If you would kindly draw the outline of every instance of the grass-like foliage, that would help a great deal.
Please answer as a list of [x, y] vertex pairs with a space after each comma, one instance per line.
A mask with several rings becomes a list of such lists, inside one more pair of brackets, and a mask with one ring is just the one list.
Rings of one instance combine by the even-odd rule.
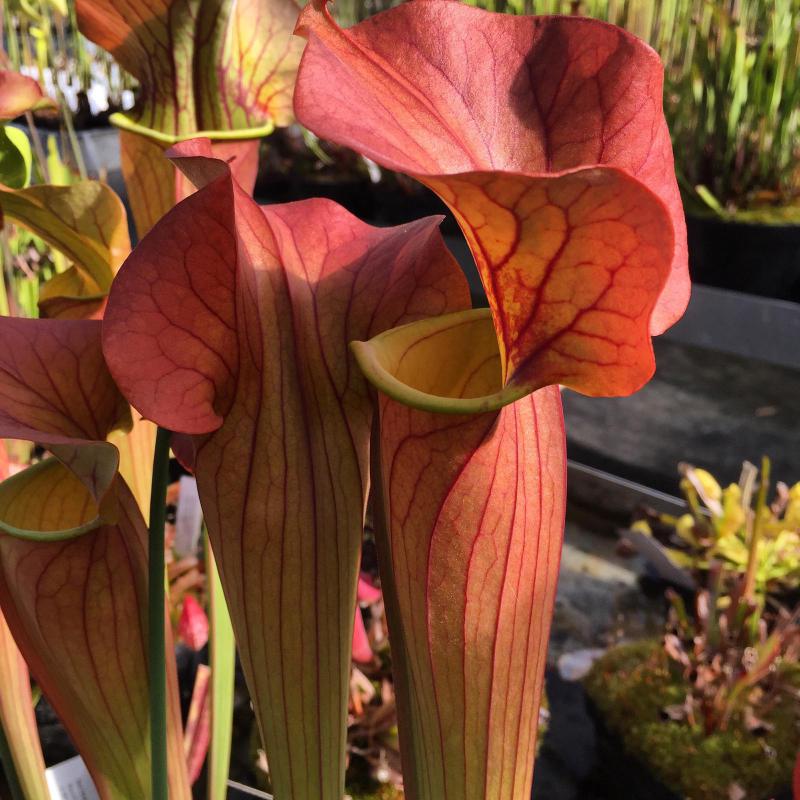
[[477, 0], [476, 4], [491, 10], [531, 14], [583, 14], [621, 25], [647, 41], [660, 53], [666, 67], [665, 109], [673, 139], [677, 168], [689, 212], [724, 215], [757, 222], [795, 222], [800, 220], [800, 148], [797, 143], [800, 112], [800, 0]]

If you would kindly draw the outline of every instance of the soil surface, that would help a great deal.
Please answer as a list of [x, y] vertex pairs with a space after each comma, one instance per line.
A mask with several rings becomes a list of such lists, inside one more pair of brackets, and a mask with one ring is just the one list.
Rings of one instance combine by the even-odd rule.
[[628, 398], [587, 398], [568, 391], [564, 393], [565, 420], [571, 457], [637, 481], [676, 495], [678, 490], [677, 463], [684, 461], [706, 468], [722, 483], [737, 482], [743, 459], [758, 463], [763, 454], [772, 458], [772, 475], [789, 484], [800, 480], [800, 463], [796, 456], [800, 448], [800, 372], [781, 367], [657, 338], [654, 342], [657, 368], [654, 378], [642, 390]]

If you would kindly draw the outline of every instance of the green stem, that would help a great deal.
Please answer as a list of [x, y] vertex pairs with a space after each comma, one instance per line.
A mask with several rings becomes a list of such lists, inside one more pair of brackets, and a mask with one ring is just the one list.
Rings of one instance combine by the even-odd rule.
[[60, 107], [62, 116], [73, 157], [81, 179], [85, 180], [89, 177], [78, 138], [73, 123], [72, 112], [62, 91], [59, 89], [58, 94]]
[[[374, 535], [377, 548], [383, 598], [391, 644], [392, 671], [397, 689], [395, 693], [398, 719], [401, 731], [412, 731], [413, 713], [410, 699], [411, 671], [400, 613], [400, 607], [392, 569], [391, 546], [381, 463], [380, 414], [376, 393], [373, 389], [371, 396], [373, 407], [373, 416], [370, 457], [371, 495]], [[417, 767], [417, 758], [413, 743], [407, 735], [400, 734], [401, 759], [404, 766], [404, 783], [406, 796], [416, 798], [424, 795], [420, 785], [423, 780], [422, 773]]]
[[232, 733], [235, 680], [236, 649], [232, 626], [213, 554], [206, 534], [205, 544], [206, 560], [206, 570], [210, 600], [210, 624], [211, 702], [211, 738], [208, 759], [208, 789], [207, 800], [224, 800], [227, 796]]
[[1, 241], [0, 245], [0, 315], [5, 316], [10, 316], [10, 309], [8, 299], [8, 285], [10, 281], [11, 265], [8, 263], [10, 250], [7, 244], [7, 231], [3, 230], [0, 234]]
[[167, 744], [166, 667], [165, 627], [165, 538], [166, 496], [169, 474], [170, 431], [158, 427], [153, 463], [149, 533], [149, 564], [148, 611], [150, 716], [151, 724], [152, 800], [168, 800]]
[[762, 537], [763, 525], [763, 518], [765, 514], [767, 505], [767, 497], [770, 479], [770, 461], [765, 455], [762, 459], [760, 484], [755, 508], [752, 531], [748, 545], [749, 549], [743, 594], [743, 598], [748, 601], [754, 600], [755, 596], [757, 571], [759, 566], [758, 558], [760, 541]]
[[12, 800], [25, 800], [25, 799], [17, 773], [16, 768], [6, 736], [1, 724], [0, 726], [0, 761], [10, 792]]
[[32, 112], [26, 111], [24, 114], [33, 146], [33, 149], [40, 175], [44, 183], [50, 182], [47, 160], [39, 132], [34, 119]]

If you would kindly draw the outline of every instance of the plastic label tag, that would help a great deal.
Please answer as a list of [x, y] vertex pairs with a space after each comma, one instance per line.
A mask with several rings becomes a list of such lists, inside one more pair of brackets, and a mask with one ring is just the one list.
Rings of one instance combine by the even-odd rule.
[[99, 800], [99, 796], [84, 762], [80, 755], [46, 769], [45, 773], [46, 781], [50, 794], [51, 800]]
[[173, 548], [179, 557], [196, 554], [202, 526], [203, 516], [196, 481], [194, 477], [183, 475], [180, 479], [180, 487], [176, 512], [175, 535]]

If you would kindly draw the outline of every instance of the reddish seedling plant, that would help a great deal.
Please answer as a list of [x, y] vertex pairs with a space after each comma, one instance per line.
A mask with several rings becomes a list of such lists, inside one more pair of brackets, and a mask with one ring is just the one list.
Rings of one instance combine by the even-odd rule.
[[206, 612], [194, 596], [187, 593], [183, 599], [178, 625], [178, 636], [192, 651], [199, 652], [207, 644], [209, 633], [209, 622]]
[[[356, 608], [353, 637], [352, 658], [357, 663], [366, 664], [374, 661], [374, 654], [360, 609]], [[359, 577], [356, 597], [359, 604], [368, 604], [377, 602], [381, 596], [380, 590], [376, 589], [363, 577]]]
[[[688, 615], [682, 597], [670, 591], [671, 610], [664, 646], [673, 668], [688, 687], [684, 704], [668, 708], [668, 717], [702, 728], [707, 736], [728, 728], [737, 718], [752, 732], [763, 731], [766, 726], [759, 716], [785, 700], [792, 686], [780, 664], [796, 662], [800, 653], [800, 630], [797, 625], [800, 612], [793, 614], [781, 607], [765, 609], [763, 600], [747, 594], [745, 577], [726, 574], [720, 563], [714, 562], [709, 573], [709, 588], [698, 592], [693, 616]], [[732, 587], [728, 592], [723, 589], [726, 583]]]

